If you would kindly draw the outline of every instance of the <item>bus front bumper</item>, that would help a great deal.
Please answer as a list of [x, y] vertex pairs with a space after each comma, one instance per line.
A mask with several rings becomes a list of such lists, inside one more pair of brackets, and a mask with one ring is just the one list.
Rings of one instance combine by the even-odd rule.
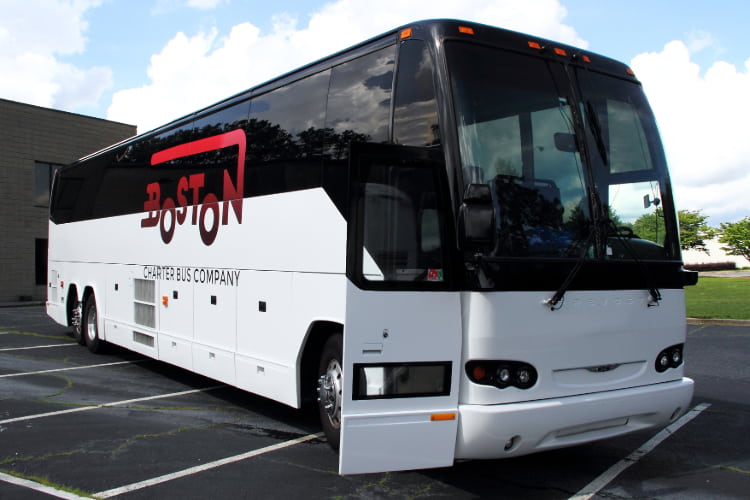
[[662, 427], [677, 419], [688, 410], [693, 394], [693, 379], [684, 378], [680, 380], [635, 388], [529, 402], [493, 405], [459, 405], [459, 420], [455, 459], [490, 459], [516, 456], [595, 441], [645, 429]]

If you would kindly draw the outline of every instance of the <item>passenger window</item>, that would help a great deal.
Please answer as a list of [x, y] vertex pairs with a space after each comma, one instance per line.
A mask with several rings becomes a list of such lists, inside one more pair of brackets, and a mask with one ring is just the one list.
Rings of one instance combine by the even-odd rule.
[[326, 71], [311, 76], [252, 99], [247, 127], [248, 140], [246, 190], [251, 196], [305, 189], [321, 186], [325, 107], [330, 73]]
[[421, 163], [405, 164], [398, 162], [375, 161], [367, 168], [362, 186], [362, 276], [368, 281], [407, 282], [444, 282], [442, 237], [439, 213], [436, 172], [434, 165]]
[[395, 49], [395, 44], [342, 64], [332, 69], [326, 113], [323, 186], [342, 214], [346, 216], [348, 165], [351, 144], [366, 142], [385, 142], [389, 140], [389, 124]]
[[389, 138], [389, 122], [395, 52], [395, 45], [385, 48], [337, 66], [332, 71], [326, 122], [326, 126], [331, 132], [327, 146], [331, 155], [337, 159], [345, 156], [350, 142], [386, 142]]
[[247, 122], [250, 105], [248, 100], [243, 101], [232, 105], [226, 108], [211, 112], [195, 121], [194, 126], [196, 137], [206, 137], [219, 134], [243, 127]]
[[394, 142], [398, 144], [417, 146], [431, 146], [440, 144], [440, 133], [438, 123], [438, 112], [433, 81], [433, 64], [428, 50], [424, 42], [417, 40], [407, 40], [400, 45], [399, 66], [394, 101]]

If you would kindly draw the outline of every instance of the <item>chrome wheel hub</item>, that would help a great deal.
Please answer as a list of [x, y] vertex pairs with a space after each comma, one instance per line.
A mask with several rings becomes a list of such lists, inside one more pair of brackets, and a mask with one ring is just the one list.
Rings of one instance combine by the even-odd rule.
[[77, 302], [75, 306], [72, 311], [71, 320], [71, 325], [75, 328], [80, 328], [81, 324], [81, 321], [83, 305], [81, 302]]
[[318, 381], [318, 400], [319, 404], [329, 418], [331, 425], [335, 428], [340, 428], [341, 422], [342, 382], [342, 369], [338, 360], [333, 359], [328, 362], [328, 367], [325, 374], [321, 375]]
[[86, 333], [88, 340], [92, 341], [96, 340], [97, 336], [97, 318], [96, 309], [93, 309], [88, 315], [86, 319]]

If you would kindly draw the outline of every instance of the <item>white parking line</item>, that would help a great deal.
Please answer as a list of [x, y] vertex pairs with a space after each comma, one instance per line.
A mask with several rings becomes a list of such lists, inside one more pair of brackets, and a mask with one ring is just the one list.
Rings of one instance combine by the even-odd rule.
[[62, 490], [61, 490], [32, 481], [0, 472], [0, 481], [5, 482], [40, 492], [59, 498], [70, 500], [77, 500], [91, 497], [84, 497]]
[[79, 366], [45, 370], [30, 372], [23, 372], [0, 375], [0, 378], [6, 378], [23, 376], [44, 374], [64, 371], [79, 370], [83, 369], [105, 367], [126, 364], [131, 364], [140, 363], [149, 360], [143, 359], [141, 360], [125, 361], [91, 365]]
[[229, 457], [161, 476], [154, 478], [93, 494], [94, 497], [101, 498], [108, 498], [134, 491], [198, 473], [225, 465], [237, 462], [267, 453], [305, 442], [317, 438], [322, 437], [322, 433], [317, 433], [276, 444], [241, 454]]
[[627, 457], [621, 460], [588, 484], [575, 495], [569, 498], [569, 500], [589, 500], [616, 478], [621, 473], [655, 448], [663, 441], [700, 414], [700, 413], [712, 405], [708, 403], [703, 403], [698, 405], [674, 422], [665, 428], [636, 450]]
[[8, 348], [4, 348], [0, 349], [0, 352], [14, 351], [23, 350], [36, 349], [45, 348], [58, 347], [77, 346], [78, 344], [74, 342], [70, 342], [62, 344], [46, 345], [36, 346], [22, 347]]
[[205, 388], [190, 390], [166, 394], [151, 396], [121, 401], [89, 406], [85, 406], [64, 410], [7, 419], [5, 420], [0, 420], [0, 424], [6, 424], [66, 414], [93, 410], [101, 408], [119, 406], [134, 403], [171, 397], [175, 397], [208, 391], [224, 387], [224, 385], [217, 385]]

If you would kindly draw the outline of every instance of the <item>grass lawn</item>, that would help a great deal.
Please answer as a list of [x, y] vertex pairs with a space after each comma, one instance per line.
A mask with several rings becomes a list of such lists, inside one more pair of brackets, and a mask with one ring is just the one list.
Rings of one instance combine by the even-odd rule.
[[686, 304], [688, 317], [699, 318], [750, 319], [750, 278], [701, 277], [696, 286], [686, 288]]

